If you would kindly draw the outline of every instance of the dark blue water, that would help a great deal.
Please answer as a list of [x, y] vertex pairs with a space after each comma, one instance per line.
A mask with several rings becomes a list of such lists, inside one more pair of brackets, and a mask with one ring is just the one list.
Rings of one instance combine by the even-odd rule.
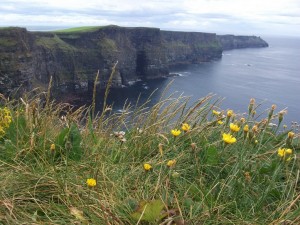
[[[224, 51], [222, 59], [212, 62], [182, 67], [172, 68], [172, 72], [178, 73], [182, 76], [152, 81], [140, 82], [129, 88], [125, 88], [111, 91], [108, 103], [114, 103], [114, 109], [122, 109], [125, 99], [134, 104], [138, 95], [141, 94], [141, 103], [156, 89], [157, 90], [151, 99], [151, 106], [159, 100], [161, 93], [166, 86], [173, 80], [173, 82], [167, 93], [177, 92], [186, 96], [191, 96], [191, 101], [195, 101], [200, 98], [205, 96], [210, 93], [214, 93], [217, 97], [225, 98], [221, 106], [225, 110], [229, 108], [241, 113], [246, 112], [250, 98], [255, 98], [257, 103], [263, 102], [261, 110], [267, 109], [273, 104], [277, 104], [277, 112], [281, 109], [287, 108], [288, 113], [285, 117], [285, 123], [289, 123], [293, 121], [300, 121], [300, 38], [265, 37], [264, 39], [270, 44], [269, 48], [254, 48]], [[101, 100], [101, 95], [97, 99]]]

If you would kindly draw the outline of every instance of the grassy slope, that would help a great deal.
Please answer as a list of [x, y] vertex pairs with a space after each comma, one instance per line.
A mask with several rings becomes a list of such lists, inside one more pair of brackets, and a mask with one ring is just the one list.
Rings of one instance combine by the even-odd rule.
[[52, 32], [54, 33], [78, 33], [89, 32], [93, 32], [102, 28], [102, 26], [85, 26], [81, 27], [77, 27], [60, 30], [56, 30]]
[[[168, 220], [178, 224], [266, 224], [300, 224], [299, 181], [299, 138], [299, 133], [292, 139], [286, 135], [295, 126], [281, 133], [267, 126], [268, 122], [278, 123], [278, 114], [257, 118], [253, 115], [256, 105], [243, 122], [241, 115], [227, 116], [223, 110], [219, 116], [213, 114], [212, 109], [220, 110], [220, 102], [208, 96], [201, 99], [191, 108], [186, 108], [187, 98], [176, 98], [170, 96], [159, 102], [150, 109], [143, 106], [136, 108], [127, 106], [122, 114], [112, 114], [109, 107], [100, 115], [93, 119], [89, 115], [93, 114], [93, 108], [72, 110], [68, 104], [53, 104], [48, 99], [46, 105], [41, 104], [38, 97], [26, 98], [21, 101], [8, 101], [3, 98], [0, 114], [0, 125], [4, 127], [0, 141], [0, 180], [1, 184], [0, 209], [0, 223], [7, 224], [135, 224], [158, 224]], [[238, 140], [232, 144], [225, 144], [221, 134], [230, 132], [229, 123], [234, 123], [241, 127], [240, 131], [231, 133]], [[181, 122], [186, 122], [191, 125], [189, 132], [182, 132], [175, 138], [170, 132], [171, 128], [181, 129]], [[292, 148], [291, 161], [277, 156], [278, 147]], [[5, 128], [5, 117], [4, 106], [10, 110], [11, 122]], [[88, 187], [85, 181], [89, 178], [94, 178], [97, 182], [96, 187]], [[145, 172], [143, 164], [148, 162], [153, 168]], [[169, 160], [176, 160], [175, 164], [170, 167], [166, 166]], [[248, 124], [250, 132], [246, 133], [242, 129]], [[125, 130], [125, 136], [113, 132]], [[55, 150], [50, 147], [55, 143]], [[256, 124], [258, 129], [252, 127]]]

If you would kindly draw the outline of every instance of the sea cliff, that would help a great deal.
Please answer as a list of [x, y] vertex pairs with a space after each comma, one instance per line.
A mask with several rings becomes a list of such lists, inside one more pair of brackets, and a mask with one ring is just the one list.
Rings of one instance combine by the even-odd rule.
[[0, 28], [0, 93], [8, 94], [17, 90], [21, 92], [37, 87], [46, 87], [52, 75], [54, 87], [58, 90], [73, 91], [91, 89], [93, 82], [98, 70], [100, 75], [99, 87], [105, 87], [113, 65], [118, 62], [112, 82], [112, 87], [123, 87], [141, 79], [151, 79], [163, 77], [169, 75], [169, 65], [197, 63], [205, 62], [221, 58], [223, 49], [227, 49], [243, 47], [265, 47], [263, 40], [259, 40], [255, 37], [234, 39], [234, 36], [218, 36], [213, 33], [164, 31], [157, 28], [133, 28], [112, 26], [94, 27], [83, 30], [66, 30], [50, 32], [30, 32], [23, 28]]
[[245, 36], [225, 35], [217, 35], [217, 39], [218, 41], [221, 45], [223, 50], [227, 50], [243, 48], [253, 48], [268, 47], [268, 43], [261, 38], [256, 36]]

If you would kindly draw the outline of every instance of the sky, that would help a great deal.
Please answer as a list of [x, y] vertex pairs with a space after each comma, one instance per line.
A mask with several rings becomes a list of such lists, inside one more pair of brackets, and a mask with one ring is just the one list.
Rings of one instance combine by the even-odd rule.
[[0, 0], [0, 26], [19, 26], [26, 27], [30, 29], [36, 29], [37, 25], [40, 30], [42, 26], [63, 27], [94, 26], [113, 25], [136, 27], [156, 27], [166, 30], [210, 32], [220, 34], [270, 35], [300, 36], [300, 0], [124, 0], [120, 1], [108, 0]]

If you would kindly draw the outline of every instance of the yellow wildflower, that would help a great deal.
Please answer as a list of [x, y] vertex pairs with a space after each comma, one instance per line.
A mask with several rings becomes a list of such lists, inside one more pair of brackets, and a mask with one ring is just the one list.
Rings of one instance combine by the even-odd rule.
[[249, 128], [248, 124], [246, 124], [243, 129], [245, 133], [246, 131], [246, 134], [249, 130]]
[[54, 151], [56, 147], [54, 143], [52, 145], [51, 143], [50, 150], [53, 151]]
[[223, 123], [223, 121], [222, 120], [218, 120], [217, 124], [218, 123], [220, 125], [224, 124]]
[[174, 130], [171, 130], [172, 135], [175, 137], [180, 135], [181, 133], [181, 131], [177, 129], [172, 129]]
[[170, 160], [167, 162], [167, 166], [170, 167], [174, 166], [176, 164], [176, 160]]
[[223, 141], [228, 144], [231, 144], [236, 142], [236, 138], [234, 137], [230, 134], [223, 133]]
[[212, 110], [212, 113], [217, 116], [220, 115], [221, 112], [220, 111]]
[[152, 166], [150, 164], [146, 163], [143, 165], [143, 166], [146, 171], [148, 171], [152, 169]]
[[183, 123], [182, 126], [182, 130], [186, 132], [190, 130], [190, 125], [186, 123]]
[[96, 180], [92, 178], [88, 178], [90, 179], [87, 179], [86, 183], [88, 186], [89, 187], [95, 187], [97, 182], [96, 181]]
[[233, 132], [238, 132], [240, 129], [241, 128], [237, 125], [232, 123], [230, 123], [230, 130]]
[[233, 116], [234, 113], [233, 110], [228, 110], [227, 113], [227, 117], [229, 117]]
[[278, 156], [286, 160], [287, 161], [291, 160], [291, 157], [289, 157], [292, 153], [293, 152], [292, 149], [286, 148], [279, 148], [277, 154], [278, 152]]

